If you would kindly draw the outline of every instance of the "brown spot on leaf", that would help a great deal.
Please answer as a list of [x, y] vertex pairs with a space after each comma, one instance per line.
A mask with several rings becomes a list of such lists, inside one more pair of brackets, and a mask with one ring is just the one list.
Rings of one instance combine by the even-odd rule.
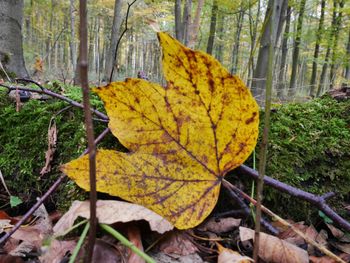
[[247, 125], [253, 122], [256, 116], [257, 116], [257, 112], [253, 112], [252, 117], [251, 117], [244, 122], [247, 124]]

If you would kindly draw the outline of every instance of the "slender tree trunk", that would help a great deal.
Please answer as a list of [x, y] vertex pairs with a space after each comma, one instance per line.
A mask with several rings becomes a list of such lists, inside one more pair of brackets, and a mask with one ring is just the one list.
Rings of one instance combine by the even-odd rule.
[[[266, 79], [267, 68], [266, 66], [268, 62], [268, 45], [270, 38], [270, 27], [271, 29], [270, 23], [274, 23], [273, 27], [275, 28], [279, 25], [279, 21], [281, 18], [281, 12], [284, 0], [269, 0], [268, 5], [265, 16], [264, 23], [263, 34], [261, 39], [257, 63], [256, 67], [254, 71], [253, 79], [252, 84], [252, 92], [255, 97], [260, 105], [264, 96]], [[275, 30], [272, 38], [274, 43], [276, 43], [278, 39], [277, 30]], [[273, 8], [274, 12], [269, 11]], [[271, 13], [274, 13], [272, 18]]]
[[238, 16], [237, 21], [237, 25], [235, 35], [235, 39], [232, 51], [232, 61], [231, 74], [237, 74], [238, 61], [238, 57], [240, 45], [240, 38], [243, 22], [244, 15], [244, 11], [241, 6]]
[[189, 42], [190, 29], [191, 23], [191, 18], [192, 4], [192, 0], [186, 0], [184, 9], [183, 20], [183, 31], [184, 29], [183, 36], [184, 40], [183, 41], [184, 45], [186, 45], [187, 46]]
[[[344, 73], [344, 77], [345, 81], [342, 85], [343, 87], [348, 86], [349, 88], [350, 84], [350, 31], [349, 29], [348, 38], [346, 57], [349, 59], [347, 59]], [[350, 30], [350, 25], [349, 28]]]
[[337, 16], [336, 23], [334, 29], [334, 38], [332, 50], [331, 66], [330, 73], [330, 89], [332, 89], [334, 85], [335, 78], [336, 78], [337, 61], [337, 57], [338, 51], [337, 53], [339, 38], [341, 27], [343, 10], [344, 6], [344, 0], [343, 0], [339, 2], [339, 11]]
[[336, 27], [337, 19], [337, 3], [335, 0], [333, 4], [333, 10], [332, 19], [331, 30], [332, 28], [328, 41], [327, 48], [321, 73], [318, 87], [316, 95], [316, 97], [319, 97], [323, 91], [324, 89], [328, 67], [329, 60], [331, 52], [331, 47], [333, 43], [334, 35], [334, 28]]
[[313, 59], [312, 67], [312, 71], [310, 85], [310, 90], [309, 94], [312, 98], [313, 97], [315, 96], [316, 88], [317, 68], [317, 61], [319, 54], [320, 44], [323, 31], [324, 23], [324, 16], [325, 12], [326, 0], [322, 0], [321, 3], [321, 13], [320, 17], [318, 30], [316, 36], [316, 41]]
[[225, 17], [223, 14], [219, 13], [218, 16], [218, 22], [217, 35], [217, 39], [216, 52], [216, 56], [217, 60], [223, 63], [223, 53], [224, 45], [223, 47], [224, 29], [224, 25]]
[[216, 0], [213, 1], [211, 16], [210, 29], [208, 41], [207, 46], [207, 52], [208, 54], [212, 54], [213, 50], [215, 34], [216, 30], [216, 24], [218, 9], [218, 1]]
[[252, 87], [252, 78], [254, 74], [255, 65], [254, 58], [253, 54], [255, 49], [257, 34], [257, 28], [259, 20], [261, 10], [260, 5], [260, 0], [257, 1], [257, 8], [256, 19], [254, 22], [253, 18], [251, 5], [250, 0], [249, 1], [249, 16], [250, 34], [251, 42], [250, 49], [248, 65], [248, 87]]
[[286, 81], [285, 76], [286, 71], [287, 69], [287, 65], [286, 60], [287, 62], [288, 46], [288, 42], [290, 29], [291, 11], [291, 7], [288, 7], [286, 11], [286, 20], [285, 29], [282, 42], [281, 53], [281, 61], [279, 71], [279, 76], [278, 78], [279, 82], [277, 88], [277, 97], [280, 99], [284, 99], [285, 81]]
[[297, 69], [299, 61], [299, 59], [300, 46], [303, 23], [304, 14], [305, 8], [306, 0], [302, 0], [300, 4], [299, 14], [298, 18], [296, 36], [293, 51], [293, 53], [292, 58], [293, 56], [292, 65], [292, 70], [290, 84], [288, 92], [288, 96], [291, 98], [295, 97], [296, 91]]
[[122, 7], [122, 0], [115, 0], [114, 12], [112, 30], [110, 38], [110, 43], [106, 59], [107, 57], [105, 72], [105, 79], [109, 81], [111, 74], [112, 70], [115, 65], [116, 61], [115, 60], [115, 54], [116, 50], [117, 42], [119, 38], [120, 28], [122, 21], [121, 11]]
[[196, 44], [198, 36], [199, 29], [200, 23], [200, 18], [202, 10], [204, 4], [204, 0], [198, 0], [197, 7], [193, 23], [189, 24], [188, 37], [189, 38], [188, 45], [186, 45], [190, 48], [194, 48]]
[[74, 73], [76, 69], [77, 55], [75, 41], [75, 14], [74, 16], [75, 9], [74, 4], [74, 0], [70, 0], [70, 42], [69, 40], [70, 48], [71, 60], [73, 71]]
[[175, 3], [175, 31], [176, 39], [180, 41], [181, 43], [183, 40], [183, 30], [182, 15], [182, 11], [181, 13], [182, 7], [181, 9], [182, 1], [180, 0], [176, 0]]

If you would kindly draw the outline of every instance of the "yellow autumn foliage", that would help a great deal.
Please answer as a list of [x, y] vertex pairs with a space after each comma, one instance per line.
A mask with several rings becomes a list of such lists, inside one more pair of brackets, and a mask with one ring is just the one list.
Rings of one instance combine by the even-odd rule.
[[[216, 204], [223, 176], [229, 171], [242, 164], [254, 149], [257, 140], [259, 116], [258, 107], [250, 92], [238, 77], [230, 75], [228, 71], [221, 66], [218, 61], [203, 52], [190, 50], [166, 33], [157, 33], [163, 50], [163, 69], [167, 83], [166, 87], [140, 79], [127, 79], [123, 82], [116, 82], [94, 89], [104, 102], [107, 113], [110, 119], [109, 126], [113, 134], [129, 149], [131, 153], [123, 153], [110, 150], [99, 150], [97, 154], [97, 190], [111, 194], [144, 206], [163, 216], [180, 229], [192, 228], [202, 222], [210, 213]], [[62, 170], [82, 188], [89, 190], [89, 172], [88, 157], [85, 156], [62, 166]]]

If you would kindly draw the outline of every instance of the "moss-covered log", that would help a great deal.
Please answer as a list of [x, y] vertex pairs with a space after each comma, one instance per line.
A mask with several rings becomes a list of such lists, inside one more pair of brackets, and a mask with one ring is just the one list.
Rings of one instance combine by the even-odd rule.
[[[340, 208], [343, 201], [350, 200], [350, 100], [339, 102], [327, 95], [322, 98], [313, 100], [308, 102], [277, 105], [271, 116], [271, 127], [269, 137], [269, 149], [266, 174], [276, 179], [291, 185], [316, 194], [321, 194], [332, 191], [339, 194], [329, 202], [334, 206]], [[309, 219], [317, 212], [308, 204], [296, 200], [267, 187], [265, 193], [265, 203], [272, 209], [284, 216], [289, 216], [299, 220]], [[345, 217], [344, 211], [337, 210]], [[252, 159], [248, 164], [252, 165]]]

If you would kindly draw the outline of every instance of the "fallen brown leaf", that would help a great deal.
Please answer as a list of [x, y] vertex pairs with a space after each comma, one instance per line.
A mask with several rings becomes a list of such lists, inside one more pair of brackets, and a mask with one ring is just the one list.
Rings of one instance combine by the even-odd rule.
[[48, 214], [43, 204], [32, 214], [38, 219], [35, 221], [35, 225], [23, 226], [17, 230], [13, 233], [12, 238], [18, 240], [23, 241], [19, 245], [8, 253], [15, 256], [23, 256], [27, 253], [31, 252], [33, 250], [39, 251], [41, 247], [43, 240], [48, 237], [52, 234], [52, 225]]
[[350, 254], [350, 243], [333, 242], [332, 243], [331, 241], [331, 245], [332, 245], [339, 250], [348, 254]]
[[24, 263], [24, 261], [21, 257], [17, 256], [7, 255], [0, 255], [0, 263], [22, 263], [22, 262]]
[[[260, 236], [259, 257], [265, 261], [269, 262], [284, 263], [305, 263], [309, 262], [308, 255], [306, 251], [292, 244], [273, 236], [260, 232]], [[239, 227], [241, 241], [244, 241], [254, 239], [254, 230], [243, 227]]]
[[213, 232], [217, 234], [225, 233], [226, 232], [231, 231], [236, 228], [240, 225], [241, 219], [231, 218], [224, 218], [218, 219], [214, 218], [210, 218], [210, 219], [206, 221], [198, 227], [197, 228], [198, 230], [203, 231], [208, 231]]
[[[334, 263], [339, 262], [334, 259], [330, 257], [326, 256], [320, 257], [310, 256], [310, 258], [309, 258], [311, 263]], [[348, 254], [344, 253], [338, 256], [346, 262], [350, 262], [350, 255]]]
[[340, 239], [344, 236], [344, 232], [334, 226], [330, 224], [326, 224], [329, 229], [334, 237], [338, 239]]
[[[101, 239], [96, 239], [94, 247], [93, 257], [91, 261], [91, 263], [124, 263], [127, 261], [125, 261], [123, 256], [119, 250], [112, 244]], [[83, 247], [80, 251], [76, 260], [76, 262], [84, 262], [85, 257], [86, 253], [86, 247]]]
[[73, 251], [76, 245], [76, 241], [65, 241], [53, 240], [48, 248], [39, 258], [41, 263], [57, 263], [62, 262], [62, 260], [66, 254]]
[[168, 255], [162, 252], [157, 252], [159, 253], [153, 254], [150, 256], [158, 263], [205, 263], [201, 257], [196, 253], [188, 255], [183, 256], [179, 256], [175, 257], [172, 255]]
[[219, 251], [218, 261], [216, 262], [221, 263], [246, 263], [253, 262], [254, 260], [246, 256], [243, 256], [241, 255], [237, 252], [230, 249], [226, 248], [222, 246], [218, 243], [216, 243]]
[[181, 255], [179, 256], [184, 256], [192, 254], [196, 252], [198, 252], [198, 248], [191, 242], [190, 237], [191, 236], [187, 235], [184, 231], [173, 231], [167, 235], [167, 237], [162, 240], [159, 247], [159, 250], [169, 255], [172, 254]]
[[[120, 201], [104, 200], [98, 200], [96, 205], [97, 207], [96, 212], [100, 223], [109, 224], [120, 222], [127, 222], [139, 220], [144, 220], [148, 221], [151, 229], [160, 233], [163, 233], [174, 228], [168, 221], [157, 214], [146, 208], [139, 205], [134, 204]], [[74, 201], [68, 212], [62, 216], [62, 218], [58, 221], [54, 227], [54, 231], [55, 235], [61, 235], [72, 226], [77, 217], [90, 218], [90, 210], [89, 201]]]

